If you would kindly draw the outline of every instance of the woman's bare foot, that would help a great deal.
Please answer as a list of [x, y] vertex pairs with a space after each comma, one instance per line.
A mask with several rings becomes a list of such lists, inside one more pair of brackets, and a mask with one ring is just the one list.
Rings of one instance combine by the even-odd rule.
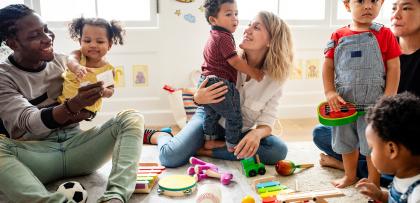
[[344, 170], [344, 168], [343, 163], [339, 160], [335, 159], [335, 158], [325, 154], [321, 153], [319, 162], [321, 166], [334, 168]]
[[357, 177], [351, 177], [344, 175], [341, 179], [337, 179], [332, 181], [332, 183], [335, 187], [340, 188], [344, 188], [351, 185], [355, 184], [357, 181], [358, 180]]
[[212, 140], [206, 140], [204, 144], [204, 149], [212, 149], [224, 147], [226, 145], [224, 141]]

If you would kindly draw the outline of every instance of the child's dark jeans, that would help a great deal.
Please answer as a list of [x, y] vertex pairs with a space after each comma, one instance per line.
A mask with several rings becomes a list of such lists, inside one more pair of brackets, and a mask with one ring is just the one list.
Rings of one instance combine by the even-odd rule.
[[[225, 126], [225, 135], [226, 143], [228, 148], [232, 148], [238, 144], [240, 138], [242, 126], [242, 119], [240, 107], [240, 96], [238, 91], [235, 86], [235, 84], [226, 80], [225, 79], [213, 76], [208, 76], [209, 79], [206, 87], [216, 83], [222, 80], [228, 88], [228, 92], [224, 95], [225, 99], [219, 103], [203, 105], [204, 109], [206, 113], [203, 128], [204, 132], [205, 140], [215, 140], [217, 136], [216, 133], [216, 126], [221, 117], [224, 117], [226, 119]], [[201, 81], [202, 81], [206, 78], [202, 76]]]

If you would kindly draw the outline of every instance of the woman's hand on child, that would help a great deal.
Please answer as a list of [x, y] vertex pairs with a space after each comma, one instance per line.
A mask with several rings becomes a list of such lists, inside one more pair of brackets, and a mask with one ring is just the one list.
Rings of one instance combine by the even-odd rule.
[[383, 202], [387, 202], [387, 200], [384, 200], [383, 195], [383, 191], [377, 186], [373, 183], [368, 181], [368, 179], [364, 178], [360, 180], [355, 186], [359, 191], [361, 194], [365, 195], [374, 200], [377, 200]]
[[219, 82], [211, 85], [207, 87], [206, 86], [208, 80], [207, 78], [200, 84], [199, 88], [194, 95], [194, 101], [199, 104], [207, 104], [218, 103], [224, 100], [225, 99], [224, 95], [228, 92], [227, 86], [222, 82]]
[[235, 147], [234, 155], [237, 156], [238, 159], [246, 158], [247, 157], [251, 157], [255, 155], [259, 147], [261, 138], [260, 137], [256, 129], [252, 129], [254, 130], [249, 131]]
[[346, 104], [345, 100], [340, 96], [339, 95], [336, 91], [330, 91], [325, 94], [329, 105], [332, 109], [335, 113], [336, 112], [340, 111], [341, 104]]

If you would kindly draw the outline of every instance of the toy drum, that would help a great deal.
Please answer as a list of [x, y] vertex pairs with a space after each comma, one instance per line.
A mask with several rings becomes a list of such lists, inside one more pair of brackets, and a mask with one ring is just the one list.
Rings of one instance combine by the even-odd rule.
[[191, 195], [196, 189], [196, 179], [190, 176], [186, 175], [170, 175], [172, 176], [167, 176], [161, 179], [158, 183], [159, 187], [157, 191], [159, 195], [174, 196], [180, 196]]

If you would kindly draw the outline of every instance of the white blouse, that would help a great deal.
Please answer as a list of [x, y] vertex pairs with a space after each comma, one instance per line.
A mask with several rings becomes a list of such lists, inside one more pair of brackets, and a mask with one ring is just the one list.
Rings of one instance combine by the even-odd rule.
[[[263, 125], [267, 125], [273, 129], [274, 124], [278, 117], [279, 111], [279, 101], [282, 94], [282, 86], [279, 82], [274, 80], [267, 75], [259, 82], [253, 79], [246, 81], [247, 75], [239, 72], [236, 86], [240, 94], [241, 109], [243, 124], [242, 133], [256, 126]], [[223, 127], [225, 120], [223, 117], [219, 122]]]

